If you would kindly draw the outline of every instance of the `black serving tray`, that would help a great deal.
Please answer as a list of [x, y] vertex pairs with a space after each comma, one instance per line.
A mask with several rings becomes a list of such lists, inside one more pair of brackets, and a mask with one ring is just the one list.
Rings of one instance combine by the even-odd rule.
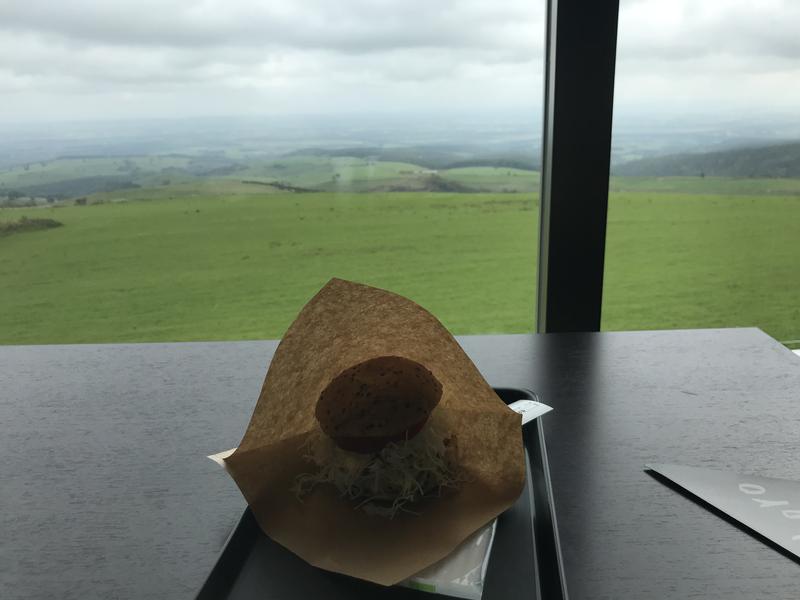
[[[523, 438], [526, 450], [527, 476], [525, 488], [516, 503], [499, 517], [485, 582], [483, 600], [566, 600], [553, 504], [541, 417], [524, 427]], [[434, 600], [445, 596], [399, 587], [385, 587], [313, 567], [263, 534], [251, 512], [247, 509], [226, 544], [217, 562], [197, 596], [197, 600], [303, 600], [307, 599], [350, 600], [379, 598], [397, 600]], [[497, 394], [508, 404], [521, 399], [538, 399], [531, 391], [496, 387]]]

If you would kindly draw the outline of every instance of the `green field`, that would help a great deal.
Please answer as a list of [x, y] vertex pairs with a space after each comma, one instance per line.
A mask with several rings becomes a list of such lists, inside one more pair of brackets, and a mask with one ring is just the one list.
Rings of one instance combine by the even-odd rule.
[[345, 156], [340, 157], [303, 155], [241, 161], [225, 156], [179, 156], [165, 155], [98, 158], [72, 158], [30, 163], [0, 171], [0, 205], [3, 196], [13, 191], [34, 196], [54, 196], [65, 199], [91, 195], [111, 190], [126, 194], [137, 188], [169, 187], [178, 185], [203, 187], [212, 182], [228, 185], [238, 185], [246, 181], [248, 185], [278, 183], [312, 191], [353, 192], [442, 191], [442, 182], [449, 182], [464, 188], [450, 191], [497, 192], [535, 192], [538, 188], [539, 172], [497, 167], [472, 167], [435, 170], [409, 163], [381, 161]]
[[648, 192], [696, 195], [749, 196], [800, 196], [800, 179], [791, 178], [687, 177], [610, 177], [609, 190], [612, 194], [618, 192]]
[[538, 172], [510, 168], [490, 167], [471, 167], [434, 170], [410, 163], [378, 161], [352, 157], [305, 156], [301, 155], [255, 163], [245, 169], [226, 176], [230, 180], [252, 180], [266, 183], [277, 181], [305, 188], [339, 192], [390, 191], [394, 188], [401, 188], [405, 191], [424, 191], [429, 184], [431, 176], [437, 176], [444, 180], [460, 184], [476, 192], [536, 192], [540, 177]]
[[280, 336], [300, 308], [330, 277], [337, 276], [389, 288], [420, 301], [456, 332], [523, 331], [532, 329], [535, 282], [536, 212], [532, 197], [519, 195], [411, 194], [362, 195], [273, 193], [260, 195], [200, 196], [152, 201], [34, 209], [7, 209], [0, 211], [0, 219], [13, 219], [22, 214], [57, 218], [65, 227], [0, 237], [0, 279], [4, 284], [0, 302], [0, 340], [5, 343], [32, 343], [275, 338]]
[[466, 168], [455, 168], [442, 171], [442, 177], [484, 191], [504, 192], [509, 191], [523, 191], [538, 192], [540, 180], [538, 172], [509, 168], [487, 167], [468, 167]]
[[[0, 343], [39, 343], [279, 338], [304, 302], [333, 275], [392, 289], [416, 300], [435, 313], [455, 333], [524, 332], [534, 329], [538, 208], [535, 193], [502, 193], [499, 188], [517, 180], [535, 188], [539, 174], [502, 168], [478, 167], [441, 171], [440, 176], [494, 193], [288, 193], [267, 186], [241, 183], [243, 176], [257, 178], [258, 167], [228, 177], [116, 191], [92, 196], [88, 206], [58, 205], [46, 207], [0, 209], [0, 221], [18, 220], [21, 216], [54, 218], [65, 225], [56, 229], [0, 236]], [[757, 325], [781, 341], [800, 340], [800, 182], [796, 180], [751, 180], [742, 188], [723, 178], [613, 178], [610, 204], [603, 317], [604, 330]], [[327, 180], [333, 167], [352, 184], [419, 177], [413, 165], [320, 157], [316, 175], [312, 168], [301, 182], [300, 164], [289, 179], [308, 184]]]
[[618, 193], [612, 195], [609, 210], [602, 328], [612, 330], [633, 329], [757, 326], [781, 341], [800, 340], [800, 196], [744, 196]]
[[145, 157], [100, 158], [67, 158], [31, 163], [10, 168], [0, 173], [0, 188], [21, 188], [85, 177], [129, 175], [133, 173], [151, 173], [165, 169], [185, 168], [190, 160], [184, 157]]

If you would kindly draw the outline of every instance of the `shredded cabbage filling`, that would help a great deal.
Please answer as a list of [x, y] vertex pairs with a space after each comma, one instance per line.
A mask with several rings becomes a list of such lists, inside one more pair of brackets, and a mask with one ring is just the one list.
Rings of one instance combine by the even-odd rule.
[[316, 467], [315, 472], [299, 474], [292, 489], [300, 501], [319, 484], [332, 484], [342, 497], [356, 502], [356, 507], [367, 513], [392, 518], [402, 511], [417, 514], [408, 506], [426, 497], [441, 496], [446, 489], [457, 489], [463, 480], [455, 467], [455, 440], [453, 436], [445, 437], [428, 425], [412, 439], [388, 444], [379, 452], [372, 454], [360, 454], [347, 451], [336, 446], [325, 434], [312, 438], [307, 445], [304, 457]]

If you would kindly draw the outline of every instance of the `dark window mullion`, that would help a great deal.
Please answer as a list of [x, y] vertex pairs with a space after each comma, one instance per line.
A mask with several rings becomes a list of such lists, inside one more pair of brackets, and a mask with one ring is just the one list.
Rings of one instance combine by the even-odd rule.
[[540, 206], [540, 242], [538, 278], [537, 330], [541, 332], [598, 331], [600, 327], [611, 142], [614, 78], [619, 0], [548, 0], [546, 43], [544, 125], [542, 144], [542, 168]]

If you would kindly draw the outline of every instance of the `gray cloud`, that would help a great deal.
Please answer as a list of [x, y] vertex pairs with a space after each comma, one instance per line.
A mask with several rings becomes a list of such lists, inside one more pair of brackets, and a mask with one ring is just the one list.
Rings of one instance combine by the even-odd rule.
[[509, 42], [537, 46], [520, 24], [541, 12], [531, 9], [522, 1], [496, 3], [465, 0], [409, 1], [351, 0], [342, 3], [319, 0], [261, 2], [252, 0], [191, 2], [176, 0], [120, 0], [110, 3], [87, 0], [54, 3], [50, 0], [30, 0], [16, 6], [0, 6], [0, 29], [48, 34], [84, 43], [93, 43], [112, 46], [123, 45], [184, 47], [237, 46], [276, 47], [284, 46], [356, 53], [405, 48], [492, 48], [508, 46]]
[[706, 0], [702, 2], [651, 0], [641, 0], [632, 2], [623, 1], [620, 19], [620, 58], [652, 59], [660, 61], [692, 61], [708, 56], [738, 56], [751, 59], [756, 57], [763, 65], [768, 65], [771, 59], [780, 58], [800, 59], [800, 4], [789, 0], [762, 1], [722, 0]]
[[[6, 118], [134, 116], [276, 112], [403, 109], [416, 110], [529, 108], [540, 104], [542, 79], [544, 0], [338, 0], [116, 0], [110, 3], [99, 0], [13, 0], [0, 3], [0, 95]], [[800, 35], [800, 3], [789, 0], [623, 0], [619, 28], [616, 105], [661, 110], [698, 106], [717, 111], [721, 106], [770, 108], [800, 106]]]
[[542, 57], [543, 9], [523, 0], [498, 4], [477, 0], [419, 1], [352, 0], [333, 3], [322, 0], [221, 1], [185, 2], [178, 0], [121, 0], [111, 3], [83, 0], [60, 3], [38, 0], [0, 5], [0, 89], [12, 111], [41, 110], [44, 95], [61, 94], [58, 111], [129, 112], [139, 99], [141, 111], [157, 106], [160, 95], [165, 112], [183, 104], [180, 113], [255, 110], [333, 110], [358, 106], [406, 105], [411, 109], [439, 108], [468, 99], [496, 106], [509, 99], [522, 105], [538, 95]]
[[800, 101], [800, 43], [796, 32], [800, 29], [800, 4], [787, 0], [705, 0], [701, 2], [686, 0], [623, 0], [620, 18], [615, 101], [621, 112], [649, 107], [668, 113], [685, 111], [715, 113], [728, 110], [763, 113], [777, 110], [797, 112]]

